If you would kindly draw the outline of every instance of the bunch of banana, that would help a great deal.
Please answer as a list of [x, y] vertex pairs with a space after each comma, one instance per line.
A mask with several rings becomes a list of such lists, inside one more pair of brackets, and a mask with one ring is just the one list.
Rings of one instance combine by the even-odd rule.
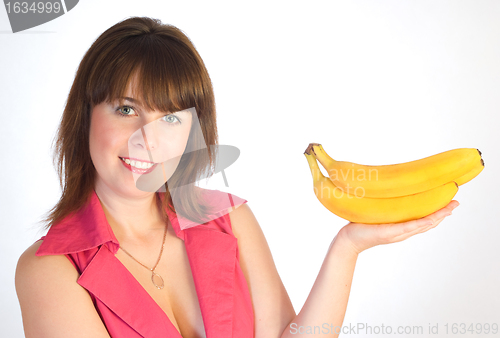
[[[418, 160], [405, 163], [391, 165], [371, 166], [333, 160], [323, 149], [321, 145], [316, 143], [311, 143], [304, 153], [308, 161], [313, 178], [315, 194], [322, 204], [333, 213], [352, 222], [371, 224], [392, 223], [402, 222], [420, 218], [428, 215], [446, 206], [453, 198], [458, 190], [458, 186], [470, 181], [483, 170], [485, 164], [478, 149], [470, 148], [463, 148], [451, 150]], [[325, 177], [320, 171], [317, 161], [318, 159], [328, 173], [329, 177]]]

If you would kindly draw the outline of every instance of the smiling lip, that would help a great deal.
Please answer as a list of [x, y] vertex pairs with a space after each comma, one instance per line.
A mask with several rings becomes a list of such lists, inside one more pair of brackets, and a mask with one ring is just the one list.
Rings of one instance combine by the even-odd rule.
[[[120, 159], [121, 162], [126, 168], [134, 173], [139, 174], [147, 174], [151, 172], [156, 168], [157, 164], [156, 162], [151, 168], [147, 169], [142, 169], [134, 167], [129, 164], [127, 164], [124, 160]], [[143, 161], [148, 163], [152, 163], [154, 162], [147, 161]], [[124, 159], [128, 159], [130, 158], [122, 158]], [[131, 160], [135, 160], [136, 159], [129, 159]]]
[[132, 161], [132, 160], [137, 161], [149, 163], [154, 163], [156, 162], [152, 162], [148, 160], [139, 159], [135, 158], [123, 157], [119, 157], [123, 159], [128, 159]]

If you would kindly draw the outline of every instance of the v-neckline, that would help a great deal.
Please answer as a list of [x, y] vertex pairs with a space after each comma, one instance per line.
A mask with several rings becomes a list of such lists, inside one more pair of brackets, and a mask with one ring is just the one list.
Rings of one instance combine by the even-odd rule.
[[[118, 249], [113, 255], [114, 258], [127, 273], [128, 279], [134, 280], [136, 287], [139, 287], [146, 294], [148, 298], [150, 303], [157, 309], [157, 311], [161, 312], [164, 316], [169, 325], [177, 332], [177, 338], [183, 338], [181, 332], [180, 334], [180, 329], [178, 330], [170, 318], [167, 314], [155, 300], [151, 295], [136, 278], [128, 269], [116, 255], [121, 247], [120, 243], [115, 235], [113, 230], [111, 226], [107, 220], [108, 231], [109, 230], [116, 240], [118, 245]], [[180, 239], [177, 234], [169, 218], [166, 225], [168, 231], [168, 227], [172, 227], [175, 236]], [[191, 271], [190, 263], [189, 267]]]
[[143, 286], [118, 258], [117, 259], [116, 254], [113, 255], [113, 256], [123, 268], [123, 269], [127, 271], [127, 276], [128, 274], [129, 279], [136, 281], [135, 282], [136, 287], [140, 288], [146, 294], [148, 298], [150, 303], [160, 312], [165, 316], [166, 320], [176, 333], [177, 331], [178, 338], [183, 338], [180, 332], [175, 326], [167, 314], [147, 291]]
[[[231, 337], [234, 328], [235, 282], [235, 277], [237, 262], [237, 241], [235, 237], [223, 232], [199, 226], [185, 230], [184, 242], [200, 307], [206, 337]], [[182, 337], [181, 333], [177, 330], [168, 316], [139, 282], [115, 255], [114, 245], [111, 251], [108, 243], [101, 246], [78, 280], [78, 284], [85, 288], [97, 298], [113, 312], [135, 330], [146, 337], [172, 335], [176, 338]], [[110, 282], [120, 277], [120, 287]], [[148, 312], [148, 317], [141, 315]]]
[[[116, 255], [121, 247], [120, 243], [113, 230], [106, 216], [106, 225], [108, 229], [112, 236], [116, 239], [116, 243], [118, 244], [118, 248], [113, 255], [113, 257], [125, 271], [130, 280], [133, 280], [137, 288], [138, 286], [146, 294], [149, 300], [153, 307], [155, 307], [158, 311], [162, 313], [166, 319], [168, 323], [177, 333], [178, 338], [183, 338], [180, 332], [173, 323], [167, 314], [155, 300], [151, 295], [136, 278], [122, 262], [121, 260], [116, 257]], [[172, 227], [175, 236], [180, 239], [169, 217], [166, 224], [167, 232], [169, 227]], [[104, 213], [104, 207], [103, 210]]]

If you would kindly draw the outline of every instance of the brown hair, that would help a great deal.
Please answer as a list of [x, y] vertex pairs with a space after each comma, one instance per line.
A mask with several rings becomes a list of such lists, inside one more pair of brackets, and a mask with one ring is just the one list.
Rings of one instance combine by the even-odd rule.
[[[163, 219], [167, 219], [165, 208], [178, 213], [192, 220], [199, 220], [196, 216], [206, 212], [206, 208], [199, 203], [200, 191], [193, 186], [183, 184], [183, 182], [194, 182], [197, 175], [214, 166], [216, 147], [218, 143], [214, 94], [210, 78], [203, 61], [190, 40], [182, 31], [172, 25], [162, 24], [160, 20], [146, 17], [131, 17], [116, 24], [100, 35], [83, 57], [73, 82], [56, 136], [54, 152], [54, 163], [57, 167], [62, 193], [59, 201], [43, 220], [46, 230], [72, 212], [81, 208], [88, 200], [94, 188], [96, 172], [90, 156], [89, 145], [89, 135], [91, 114], [93, 107], [101, 102], [123, 97], [128, 84], [135, 74], [139, 75], [137, 79], [138, 96], [150, 110], [172, 112], [195, 108], [203, 135], [194, 134], [192, 129], [186, 149], [177, 169], [167, 183], [164, 198], [160, 199], [157, 192], [155, 197]], [[168, 189], [168, 184], [182, 187], [182, 203], [176, 203], [176, 211], [173, 207], [172, 198]], [[192, 149], [204, 148], [209, 147], [200, 157], [200, 152], [188, 152]]]

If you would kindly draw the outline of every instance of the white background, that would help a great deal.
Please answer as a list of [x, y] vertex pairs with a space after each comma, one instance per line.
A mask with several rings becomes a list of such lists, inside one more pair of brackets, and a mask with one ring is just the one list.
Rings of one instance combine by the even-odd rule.
[[[215, 1], [110, 1], [82, 0], [74, 9], [58, 19], [20, 33], [12, 34], [5, 9], [0, 9], [0, 69], [2, 172], [0, 203], [1, 228], [0, 245], [0, 300], [1, 336], [23, 337], [22, 318], [14, 287], [15, 264], [23, 251], [44, 234], [37, 222], [59, 200], [60, 188], [51, 157], [51, 145], [79, 62], [90, 45], [106, 29], [129, 16], [150, 16], [179, 27], [191, 38], [205, 62], [215, 86], [220, 144], [236, 145], [242, 152], [238, 161], [226, 170], [231, 192], [247, 200], [265, 233], [279, 272], [298, 314], [318, 273], [331, 240], [347, 222], [327, 211], [314, 196], [310, 172], [303, 153], [309, 142], [319, 142], [334, 159], [374, 165], [402, 163], [460, 147], [480, 148], [486, 167], [478, 177], [460, 188], [455, 198], [462, 204], [437, 228], [403, 242], [373, 248], [359, 255], [344, 325], [363, 323], [372, 326], [422, 326], [426, 334], [429, 326], [439, 324], [440, 336], [445, 337], [445, 324], [500, 323], [499, 216], [498, 199], [500, 159], [499, 155], [500, 53], [500, 1], [347, 1], [279, 2], [257, 1], [242, 3]], [[468, 333], [458, 337], [481, 336]]]

